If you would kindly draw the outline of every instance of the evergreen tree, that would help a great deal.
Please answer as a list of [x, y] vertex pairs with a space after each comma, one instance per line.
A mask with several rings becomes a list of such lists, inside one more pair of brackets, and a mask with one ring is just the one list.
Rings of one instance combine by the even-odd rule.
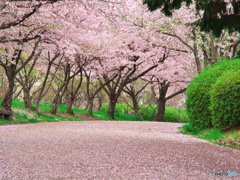
[[[211, 29], [214, 35], [214, 36], [219, 37], [221, 34], [223, 29], [224, 29], [228, 30], [230, 34], [236, 31], [240, 32], [240, 0], [231, 0], [229, 3], [228, 0], [195, 0], [197, 13], [201, 10], [205, 11], [204, 12], [202, 18], [195, 22], [193, 23], [198, 26], [199, 26], [201, 31], [210, 32]], [[143, 4], [147, 4], [148, 7], [150, 11], [155, 11], [155, 10], [160, 8], [163, 13], [167, 16], [171, 16], [174, 9], [180, 9], [182, 5], [183, 2], [186, 2], [186, 6], [190, 6], [189, 5], [194, 2], [191, 0], [144, 0]]]

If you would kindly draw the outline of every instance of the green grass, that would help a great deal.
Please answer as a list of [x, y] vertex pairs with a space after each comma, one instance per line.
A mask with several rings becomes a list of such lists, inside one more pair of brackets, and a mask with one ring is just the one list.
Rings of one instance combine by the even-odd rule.
[[[37, 112], [29, 109], [24, 109], [24, 102], [15, 99], [12, 103], [12, 107], [15, 111], [14, 115], [10, 117], [10, 120], [7, 120], [0, 118], [0, 125], [8, 124], [33, 123], [47, 122], [70, 121], [84, 121], [84, 119], [81, 119], [76, 116], [72, 116], [71, 118], [65, 118], [59, 115], [61, 114], [54, 115], [47, 113], [51, 108], [53, 104], [40, 104], [41, 112]], [[240, 150], [240, 127], [236, 127], [236, 129], [232, 129], [227, 132], [223, 132], [218, 129], [203, 129], [205, 130], [194, 129], [190, 124], [186, 124], [179, 128], [183, 134], [190, 135], [200, 139], [208, 140], [209, 142], [221, 145]], [[146, 119], [144, 120], [137, 116], [133, 115], [124, 114], [117, 112], [115, 114], [115, 119], [110, 118], [106, 111], [93, 111], [93, 116], [101, 120], [128, 121], [151, 121], [153, 120]], [[187, 117], [185, 109], [180, 109], [167, 107], [166, 109], [164, 122], [179, 122], [179, 116], [182, 120], [181, 123], [188, 123], [189, 121]], [[73, 107], [72, 109], [74, 113], [79, 113], [86, 114], [89, 112], [86, 110], [78, 109]], [[68, 109], [66, 105], [60, 105], [58, 108], [58, 112], [64, 112]], [[29, 115], [33, 116], [30, 119]], [[0, 98], [0, 104], [2, 101]], [[37, 106], [34, 103], [33, 106]]]
[[226, 132], [221, 131], [220, 129], [215, 129], [217, 128], [198, 130], [200, 129], [194, 129], [191, 124], [186, 124], [179, 128], [182, 133], [186, 135], [190, 135], [197, 138], [206, 140], [212, 143], [216, 144], [221, 145], [235, 149], [240, 150], [240, 127], [236, 127], [235, 129], [231, 129], [230, 131]]
[[[24, 114], [22, 113], [15, 112], [13, 116], [11, 116], [10, 121], [8, 121], [0, 119], [0, 124], [22, 123], [30, 123], [47, 122], [68, 121], [84, 120], [75, 116], [67, 119], [60, 116], [58, 113], [57, 117], [46, 112], [52, 109], [52, 104], [40, 104], [40, 106], [41, 112], [36, 112], [29, 109], [29, 110], [24, 108], [24, 102], [16, 99], [12, 101], [12, 107], [13, 109], [22, 110], [27, 113]], [[151, 121], [154, 119], [144, 119], [144, 120], [137, 116], [133, 115], [123, 114], [119, 112], [115, 112], [115, 119], [111, 119], [107, 113], [107, 111], [93, 111], [93, 116], [98, 119], [103, 120], [125, 121]], [[164, 122], [178, 122], [179, 120], [179, 114], [178, 114], [180, 111], [180, 116], [183, 120], [185, 118], [185, 109], [181, 109], [166, 107]], [[79, 113], [86, 114], [89, 112], [86, 110], [79, 109], [75, 108], [72, 108], [72, 109], [74, 113]], [[59, 105], [58, 108], [58, 112], [66, 112], [67, 108], [67, 105]], [[28, 118], [27, 114], [31, 114], [35, 117]], [[34, 108], [35, 106], [36, 108], [36, 104], [32, 104]], [[1, 98], [0, 100], [0, 104], [2, 102]], [[182, 120], [182, 122], [186, 122], [187, 121]]]
[[[187, 119], [186, 111], [185, 109], [181, 109], [169, 107], [166, 107], [165, 110], [165, 114], [163, 120], [163, 122], [177, 122], [188, 123], [189, 121], [188, 117]], [[156, 114], [156, 110], [157, 106], [155, 105], [150, 106], [148, 105], [143, 105], [139, 111], [139, 114], [144, 117], [142, 118], [146, 121], [154, 121], [155, 114], [154, 113], [154, 109]], [[122, 107], [126, 107], [124, 108], [127, 109], [126, 104], [117, 104], [116, 107], [115, 112], [115, 116], [116, 120], [123, 120], [121, 119], [132, 121], [138, 120], [142, 120], [141, 118], [137, 117], [131, 117], [130, 115], [126, 116], [127, 115], [122, 115]], [[102, 112], [107, 112], [108, 110], [109, 104], [105, 105], [99, 110]], [[128, 108], [129, 111], [132, 111], [130, 110], [132, 109]], [[121, 117], [120, 118], [120, 119], [117, 118]]]

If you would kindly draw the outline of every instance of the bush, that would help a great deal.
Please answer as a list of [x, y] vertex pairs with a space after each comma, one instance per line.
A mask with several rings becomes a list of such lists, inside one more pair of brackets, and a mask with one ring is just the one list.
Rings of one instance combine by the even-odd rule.
[[210, 92], [211, 96], [211, 100], [210, 98], [211, 103], [210, 107], [212, 114], [212, 119], [213, 117], [212, 123], [215, 128], [227, 129], [235, 126], [239, 124], [240, 124], [240, 70], [238, 71], [230, 71], [218, 78], [217, 82], [214, 84], [213, 88]]
[[211, 128], [213, 126], [212, 123], [212, 113], [210, 109], [210, 90], [212, 89], [212, 85], [217, 81], [218, 77], [227, 72], [230, 70], [234, 71], [239, 69], [240, 65], [240, 60], [238, 59], [234, 59], [236, 60], [224, 60], [220, 62], [216, 63], [212, 66], [210, 66], [202, 71], [198, 76], [193, 78], [193, 79], [187, 88], [186, 95], [187, 97], [186, 102], [187, 114], [193, 127], [201, 129], [207, 128]]
[[[152, 121], [154, 121], [155, 114], [154, 113], [154, 109], [156, 114], [157, 108], [156, 110], [157, 106], [155, 105], [150, 105], [152, 106], [146, 105], [142, 105], [139, 111], [139, 114], [143, 116], [143, 120]], [[163, 117], [163, 122], [177, 122], [179, 121], [178, 110], [177, 108], [167, 107], [166, 106], [165, 112], [164, 119]], [[115, 116], [118, 116], [123, 118], [124, 119], [135, 120], [140, 121], [142, 120], [140, 117], [136, 116], [129, 116], [131, 115], [124, 116], [122, 113], [122, 106], [126, 108], [127, 110], [127, 105], [125, 104], [117, 104], [115, 110]], [[185, 118], [183, 118], [183, 121], [181, 122], [190, 122], [186, 119], [188, 118], [184, 116], [185, 111], [183, 108], [180, 113], [180, 116]], [[106, 113], [108, 110], [109, 105], [105, 105], [99, 110]], [[132, 111], [131, 107], [130, 109], [129, 107], [128, 111]]]
[[[126, 110], [128, 110], [128, 112], [132, 111], [132, 109], [131, 108], [126, 105], [128, 104], [116, 104], [115, 111], [113, 112], [118, 113], [122, 113], [122, 109], [124, 106], [124, 111], [126, 114]], [[103, 106], [100, 108], [100, 111], [105, 112], [107, 112], [109, 107], [109, 105], [107, 104]]]
[[[151, 107], [148, 105], [143, 105], [140, 110], [139, 113], [141, 115], [142, 115], [144, 120], [154, 121], [155, 114], [154, 113], [154, 109], [156, 114], [157, 110], [157, 106], [156, 105], [152, 105]], [[179, 120], [178, 116], [178, 112], [177, 108], [167, 107], [165, 109], [164, 119], [163, 117], [163, 122], [178, 122]], [[180, 113], [184, 113], [183, 111]]]
[[151, 106], [151, 107], [148, 105], [144, 105], [142, 106], [141, 107], [139, 111], [139, 114], [142, 115], [144, 120], [154, 121], [155, 114], [154, 113], [154, 109], [156, 114], [157, 109], [155, 108], [158, 108], [154, 105]]
[[30, 118], [29, 120], [28, 118], [28, 122], [33, 123], [39, 122], [40, 121], [34, 118]]
[[178, 122], [179, 121], [178, 117], [178, 113], [176, 109], [171, 107], [166, 107], [165, 110], [164, 119], [163, 117], [163, 122]]

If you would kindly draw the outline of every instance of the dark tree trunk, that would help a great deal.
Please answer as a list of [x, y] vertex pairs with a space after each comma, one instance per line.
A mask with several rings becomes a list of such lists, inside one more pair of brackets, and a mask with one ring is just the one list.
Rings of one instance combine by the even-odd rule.
[[58, 114], [57, 113], [57, 109], [60, 103], [59, 96], [55, 96], [55, 99], [54, 97], [52, 108], [49, 112], [54, 115]]
[[157, 107], [157, 111], [156, 115], [154, 119], [154, 121], [158, 122], [162, 122], [164, 117], [165, 111], [165, 102], [166, 102], [163, 98], [159, 98], [158, 100]]
[[[166, 97], [165, 99], [167, 92], [167, 91], [170, 85], [170, 82], [167, 83], [164, 79], [163, 83], [162, 84], [158, 78], [157, 79], [159, 94], [159, 98], [157, 100], [157, 112], [155, 116], [154, 121], [158, 122], [162, 122], [164, 117], [165, 111], [165, 107]], [[156, 97], [156, 95], [154, 90], [152, 87], [152, 91], [155, 97]]]
[[64, 85], [62, 85], [59, 89], [54, 98], [52, 107], [50, 111], [49, 112], [54, 115], [58, 114], [57, 113], [57, 109], [61, 102], [61, 98], [60, 94], [62, 90]]
[[16, 74], [15, 73], [16, 66], [13, 64], [5, 68], [6, 73], [8, 80], [8, 89], [5, 95], [1, 104], [4, 108], [5, 109], [8, 111], [12, 111], [11, 106], [13, 98], [13, 94], [15, 85], [15, 82], [14, 82]]
[[133, 106], [133, 110], [136, 116], [137, 114], [139, 116], [140, 115], [138, 111], [139, 111], [140, 108], [139, 107], [136, 96], [134, 94], [132, 97], [131, 95]]
[[74, 115], [74, 112], [72, 111], [72, 107], [75, 97], [74, 99], [74, 95], [72, 91], [69, 93], [68, 102], [68, 108], [66, 112], [68, 114]]
[[1, 104], [4, 108], [5, 109], [9, 111], [13, 111], [11, 109], [12, 99], [13, 101], [12, 97], [14, 89], [15, 84], [14, 83], [14, 78], [12, 77], [7, 79], [9, 80], [9, 83], [8, 89], [3, 99], [2, 104]]
[[[60, 89], [56, 95], [53, 101], [53, 105], [51, 111], [50, 109], [50, 113], [54, 114], [55, 116], [57, 113], [57, 109], [61, 102], [63, 95], [65, 94], [66, 88], [64, 88], [63, 92], [61, 87]], [[68, 82], [67, 84], [64, 86], [67, 86]]]
[[[68, 102], [68, 106], [67, 113], [70, 114], [74, 115], [74, 112], [72, 110], [72, 106], [76, 97], [77, 93], [81, 86], [82, 82], [82, 72], [81, 70], [80, 82], [79, 82], [77, 87], [76, 88], [74, 92], [73, 82], [74, 84], [74, 78], [73, 76], [72, 83], [72, 88], [69, 94]], [[81, 69], [82, 71], [82, 68]]]
[[115, 107], [117, 102], [118, 101], [114, 100], [118, 98], [112, 97], [110, 99], [109, 105], [108, 114], [112, 120], [113, 118], [114, 120], [114, 115]]
[[[159, 91], [159, 98], [157, 100], [157, 113], [154, 119], [154, 121], [161, 122], [162, 122], [164, 117], [165, 111], [165, 105], [166, 101], [176, 96], [177, 95], [186, 91], [186, 88], [184, 88], [174, 93], [167, 97], [166, 96], [168, 89], [170, 85], [170, 82], [166, 83], [165, 79], [163, 83], [160, 83], [159, 79], [157, 79], [159, 88], [158, 87]], [[156, 97], [156, 95], [154, 90], [152, 87], [152, 91], [155, 97]]]

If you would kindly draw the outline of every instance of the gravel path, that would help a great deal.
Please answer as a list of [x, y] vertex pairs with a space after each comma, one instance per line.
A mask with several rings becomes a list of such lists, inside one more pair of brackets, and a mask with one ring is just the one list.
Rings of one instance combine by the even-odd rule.
[[[83, 121], [81, 122], [67, 122], [45, 123], [0, 126], [0, 179], [32, 180], [37, 179], [55, 180], [66, 179], [111, 179], [115, 180], [120, 179], [147, 179], [151, 180], [158, 179], [163, 180], [180, 179], [185, 180], [189, 179], [193, 180], [222, 179], [240, 179], [240, 151], [217, 145], [211, 143], [178, 133], [177, 127], [182, 125], [178, 123], [135, 122], [117, 121]], [[219, 176], [211, 177], [209, 172], [237, 172], [238, 176], [233, 177]]]

